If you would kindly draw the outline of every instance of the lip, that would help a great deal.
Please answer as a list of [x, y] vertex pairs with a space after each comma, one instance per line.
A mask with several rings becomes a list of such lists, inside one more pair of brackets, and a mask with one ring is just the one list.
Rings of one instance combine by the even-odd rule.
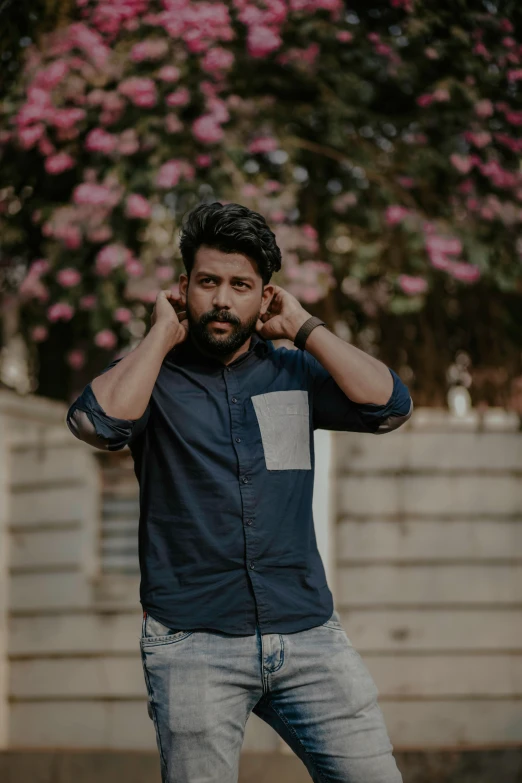
[[210, 325], [217, 327], [223, 328], [231, 326], [230, 322], [225, 322], [214, 320], [210, 322]]

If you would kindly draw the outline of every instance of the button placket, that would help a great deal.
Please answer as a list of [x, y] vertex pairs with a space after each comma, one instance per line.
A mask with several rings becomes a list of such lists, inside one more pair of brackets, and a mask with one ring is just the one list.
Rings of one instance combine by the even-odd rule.
[[268, 603], [263, 600], [262, 565], [258, 562], [259, 546], [258, 531], [254, 524], [256, 508], [256, 501], [252, 477], [252, 462], [243, 437], [244, 417], [244, 395], [239, 385], [236, 373], [224, 371], [223, 375], [226, 387], [231, 421], [231, 437], [238, 461], [238, 478], [242, 504], [243, 527], [245, 539], [245, 566], [251, 582], [259, 618], [264, 622], [270, 622], [269, 608]]

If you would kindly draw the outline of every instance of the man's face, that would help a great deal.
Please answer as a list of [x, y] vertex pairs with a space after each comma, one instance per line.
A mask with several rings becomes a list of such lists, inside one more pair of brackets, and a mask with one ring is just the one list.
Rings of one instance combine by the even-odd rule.
[[198, 249], [189, 281], [186, 275], [180, 275], [180, 295], [185, 301], [190, 334], [205, 351], [216, 356], [226, 356], [234, 354], [254, 333], [259, 316], [266, 312], [273, 294], [273, 286], [264, 285], [255, 262], [240, 253], [228, 254], [206, 246], [202, 246]]

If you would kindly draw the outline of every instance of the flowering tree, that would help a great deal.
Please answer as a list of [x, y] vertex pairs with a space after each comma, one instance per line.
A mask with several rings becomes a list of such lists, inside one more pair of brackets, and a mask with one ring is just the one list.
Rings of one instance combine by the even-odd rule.
[[[99, 361], [144, 336], [148, 309], [160, 286], [171, 285], [181, 268], [176, 239], [182, 213], [202, 200], [238, 201], [263, 213], [273, 227], [284, 255], [280, 281], [341, 334], [397, 366], [423, 403], [443, 401], [447, 375], [468, 385], [475, 379], [475, 396], [497, 403], [510, 375], [520, 372], [520, 281], [522, 182], [518, 167], [522, 116], [518, 83], [522, 78], [522, 48], [518, 34], [520, 13], [512, 2], [502, 16], [491, 2], [471, 10], [403, 0], [347, 11], [340, 0], [238, 0], [215, 2], [180, 0], [77, 0], [72, 21], [27, 51], [24, 74], [2, 104], [0, 217], [3, 239], [4, 294], [19, 298], [25, 339], [44, 350], [59, 336], [68, 364], [78, 372], [90, 356]], [[491, 328], [497, 328], [500, 309], [505, 320], [500, 356], [492, 360]], [[502, 361], [506, 376], [491, 375]]]

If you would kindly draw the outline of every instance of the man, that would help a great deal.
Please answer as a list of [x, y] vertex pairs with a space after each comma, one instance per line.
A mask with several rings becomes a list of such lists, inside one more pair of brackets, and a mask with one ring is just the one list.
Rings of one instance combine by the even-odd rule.
[[[400, 426], [412, 413], [409, 393], [396, 374], [379, 361], [336, 337], [289, 293], [270, 283], [272, 273], [281, 268], [281, 253], [263, 217], [241, 205], [214, 203], [196, 207], [185, 219], [179, 244], [187, 273], [180, 276], [179, 299], [164, 290], [157, 296], [150, 332], [132, 352], [114, 362], [88, 385], [69, 410], [67, 422], [75, 436], [106, 450], [130, 447], [140, 488], [140, 597], [143, 609], [141, 652], [149, 700], [149, 714], [154, 721], [164, 783], [235, 783], [246, 720], [252, 711], [272, 726], [303, 761], [316, 783], [397, 783], [401, 781], [377, 699], [376, 685], [339, 623], [316, 544], [312, 515], [314, 428], [383, 434]], [[298, 349], [275, 348], [271, 339], [293, 340]]]

